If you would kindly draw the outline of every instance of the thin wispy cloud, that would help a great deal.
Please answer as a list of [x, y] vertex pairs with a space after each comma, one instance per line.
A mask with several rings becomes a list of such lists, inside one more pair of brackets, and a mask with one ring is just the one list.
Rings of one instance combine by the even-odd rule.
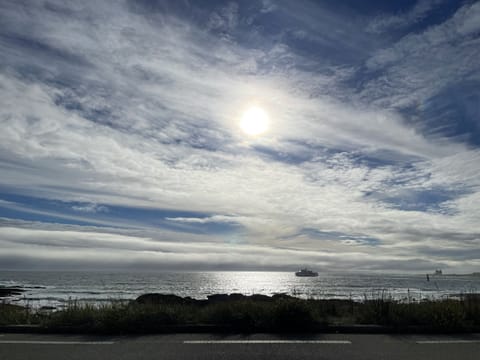
[[403, 30], [408, 27], [416, 24], [422, 21], [428, 17], [428, 15], [441, 5], [446, 0], [419, 0], [414, 4], [412, 8], [402, 12], [400, 11], [392, 15], [388, 14], [383, 14], [376, 17], [370, 22], [367, 28], [367, 31], [375, 33], [376, 31], [377, 33], [395, 30]]
[[[327, 269], [352, 269], [400, 271], [441, 267], [461, 271], [474, 270], [480, 263], [476, 249], [480, 243], [480, 201], [479, 100], [480, 69], [479, 4], [468, 0], [453, 7], [442, 1], [422, 1], [405, 8], [345, 4], [251, 1], [245, 2], [210, 2], [202, 5], [170, 1], [3, 2], [0, 6], [0, 216], [4, 217], [1, 253], [18, 260], [16, 268], [52, 263], [59, 268], [68, 260], [81, 266], [84, 258], [95, 264], [97, 257], [85, 256], [100, 248], [113, 254], [111, 263], [97, 262], [117, 268], [128, 264], [127, 254], [152, 269], [157, 262], [175, 268], [204, 269], [280, 269], [308, 263]], [[248, 136], [239, 126], [243, 114], [250, 106], [259, 106], [269, 114], [269, 129], [260, 136]], [[236, 259], [247, 251], [248, 259], [242, 264]]]

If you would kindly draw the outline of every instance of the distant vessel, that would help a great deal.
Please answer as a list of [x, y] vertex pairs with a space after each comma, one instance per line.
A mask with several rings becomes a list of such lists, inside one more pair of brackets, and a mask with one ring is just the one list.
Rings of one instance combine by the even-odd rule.
[[314, 277], [318, 276], [318, 272], [315, 272], [311, 270], [304, 268], [299, 271], [295, 272], [295, 275], [299, 277]]
[[443, 275], [443, 273], [441, 269], [436, 269], [434, 275]]

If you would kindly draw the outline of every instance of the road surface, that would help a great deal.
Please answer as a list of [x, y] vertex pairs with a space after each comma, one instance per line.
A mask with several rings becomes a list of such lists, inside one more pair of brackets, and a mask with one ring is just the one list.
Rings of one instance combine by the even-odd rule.
[[203, 359], [207, 360], [228, 359], [338, 359], [346, 360], [379, 359], [399, 360], [430, 359], [440, 360], [445, 359], [478, 360], [480, 355], [480, 334], [474, 334], [453, 336], [431, 335], [372, 335], [358, 334], [354, 335], [342, 334], [289, 335], [267, 334], [241, 335], [195, 334], [173, 334], [165, 335], [112, 337], [26, 334], [0, 334], [0, 359], [11, 360], [44, 360], [77, 359], [82, 360], [129, 359]]

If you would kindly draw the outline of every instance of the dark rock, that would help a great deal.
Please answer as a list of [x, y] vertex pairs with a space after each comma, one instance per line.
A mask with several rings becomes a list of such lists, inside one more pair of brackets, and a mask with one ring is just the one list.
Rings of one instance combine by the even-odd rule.
[[234, 293], [230, 294], [216, 294], [207, 296], [209, 304], [210, 303], [229, 302], [236, 301], [240, 301], [249, 299], [250, 297], [244, 295], [239, 293]]
[[207, 296], [207, 300], [199, 300], [188, 297], [184, 298], [176, 295], [170, 294], [149, 293], [140, 296], [133, 302], [139, 304], [165, 304], [169, 305], [176, 304], [185, 304], [201, 306], [211, 304], [231, 302], [246, 301], [274, 302], [275, 301], [289, 299], [297, 299], [293, 297], [285, 294], [276, 294], [271, 297], [266, 295], [256, 294], [248, 296], [240, 293], [224, 294], [214, 294]]
[[240, 293], [233, 293], [229, 295], [228, 300], [231, 301], [239, 301], [247, 299], [248, 297]]
[[259, 301], [270, 302], [274, 299], [273, 298], [266, 295], [257, 294], [253, 294], [248, 298], [254, 301]]
[[269, 302], [273, 301], [273, 298], [266, 295], [256, 294], [250, 295], [252, 296], [247, 296], [240, 293], [233, 293], [231, 294], [216, 294], [208, 296], [208, 302], [211, 303], [227, 302], [238, 301], [248, 300], [251, 301], [258, 301]]
[[229, 295], [227, 294], [215, 294], [207, 296], [209, 302], [213, 303], [220, 302], [224, 302], [229, 300]]
[[151, 294], [145, 294], [138, 297], [134, 302], [141, 304], [155, 304], [153, 305], [162, 304], [166, 304], [170, 305], [175, 304], [189, 304], [194, 303], [197, 301], [189, 297], [183, 298], [177, 295], [169, 294], [149, 293]]
[[274, 294], [272, 297], [273, 300], [283, 300], [294, 299], [298, 299], [296, 298], [291, 296], [284, 293], [280, 293], [278, 294]]
[[4, 287], [0, 287], [0, 297], [7, 297], [17, 295], [21, 295], [25, 290], [19, 287], [8, 287], [10, 288]]

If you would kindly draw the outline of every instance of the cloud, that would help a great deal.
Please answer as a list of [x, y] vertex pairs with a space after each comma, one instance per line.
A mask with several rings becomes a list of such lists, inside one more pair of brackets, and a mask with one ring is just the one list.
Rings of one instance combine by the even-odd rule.
[[101, 205], [95, 204], [90, 204], [78, 205], [72, 206], [73, 211], [74, 210], [80, 212], [92, 213], [103, 212], [108, 212], [108, 207]]
[[408, 12], [397, 14], [391, 16], [385, 15], [381, 15], [374, 18], [367, 26], [367, 31], [374, 33], [380, 33], [389, 30], [396, 30], [405, 28], [421, 21], [433, 10], [444, 2], [444, 0], [418, 0]]
[[215, 215], [213, 216], [201, 218], [189, 217], [190, 218], [182, 217], [177, 217], [173, 218], [171, 217], [167, 217], [166, 220], [171, 221], [189, 223], [198, 223], [203, 224], [213, 222], [234, 222], [236, 218], [231, 216]]
[[[310, 262], [329, 268], [389, 269], [390, 260], [399, 269], [449, 266], [454, 269], [463, 266], [454, 259], [457, 250], [475, 246], [480, 232], [478, 207], [480, 151], [456, 137], [448, 137], [427, 118], [413, 119], [405, 109], [421, 104], [459, 79], [477, 80], [478, 4], [466, 4], [442, 23], [433, 24], [421, 32], [407, 34], [386, 47], [382, 32], [392, 27], [404, 28], [427, 17], [435, 2], [420, 2], [406, 17], [374, 19], [382, 30], [369, 35], [361, 31], [369, 21], [361, 16], [350, 22], [349, 15], [306, 2], [273, 6], [263, 1], [264, 12], [245, 14], [250, 7], [235, 3], [179, 14], [180, 10], [147, 8], [124, 3], [87, 2], [83, 4], [39, 1], [31, 4], [1, 3], [0, 47], [2, 51], [0, 74], [0, 187], [4, 193], [61, 201], [77, 214], [62, 214], [64, 221], [88, 221], [89, 232], [39, 228], [38, 224], [27, 232], [20, 225], [6, 226], [5, 254], [33, 265], [36, 258], [25, 249], [38, 241], [44, 265], [64, 255], [47, 237], [70, 248], [64, 256], [81, 264], [85, 255], [112, 251], [111, 265], [120, 266], [127, 255], [153, 266], [156, 258], [168, 265], [180, 267], [183, 262], [192, 268], [294, 268], [294, 262]], [[251, 103], [261, 104], [269, 113], [273, 123], [267, 135], [252, 140], [238, 130], [238, 118]], [[133, 219], [125, 212], [122, 218], [116, 218], [115, 207], [159, 210], [158, 221]], [[50, 209], [0, 200], [1, 208], [40, 216], [54, 215]], [[285, 21], [280, 31], [262, 17], [272, 16]], [[110, 230], [120, 222], [130, 229], [129, 233]], [[473, 268], [477, 261], [474, 251], [464, 267]], [[228, 235], [214, 231], [222, 225], [230, 225]], [[93, 224], [108, 227], [110, 234], [91, 228]], [[222, 242], [246, 245], [231, 250]], [[452, 261], [438, 254], [452, 250]], [[238, 263], [238, 254], [245, 254], [245, 264]], [[290, 43], [291, 34], [304, 34]], [[169, 247], [176, 256], [167, 257]]]
[[[327, 271], [341, 270], [345, 263], [359, 271], [366, 270], [379, 270], [380, 264], [393, 263], [391, 269], [405, 271], [410, 266], [416, 269], [428, 269], [437, 265], [448, 265], [453, 269], [464, 259], [444, 261], [441, 255], [439, 260], [432, 259], [426, 260], [410, 256], [391, 254], [375, 255], [358, 248], [352, 248], [341, 253], [319, 250], [314, 252], [303, 250], [286, 249], [255, 245], [243, 245], [219, 244], [206, 242], [194, 244], [190, 243], [168, 242], [150, 238], [98, 232], [69, 230], [60, 228], [47, 230], [43, 229], [0, 227], [2, 253], [0, 257], [2, 264], [7, 263], [15, 269], [34, 267], [38, 269], [72, 269], [89, 267], [94, 269], [131, 268], [138, 270], [176, 270], [188, 268], [207, 269], [231, 269], [244, 270], [248, 269], [267, 270], [294, 270], [301, 264], [315, 263], [318, 268]], [[10, 261], [15, 258], [15, 265]], [[467, 260], [471, 265], [476, 263]], [[339, 266], [340, 258], [343, 265]]]
[[362, 95], [371, 99], [375, 102], [384, 106], [405, 107], [419, 104], [452, 84], [457, 84], [465, 79], [478, 80], [480, 76], [479, 70], [474, 61], [480, 54], [478, 44], [480, 40], [477, 35], [479, 28], [477, 20], [480, 16], [480, 3], [465, 4], [455, 12], [452, 17], [439, 24], [432, 25], [422, 32], [407, 34], [391, 46], [378, 50], [365, 64], [370, 71], [378, 72], [382, 75], [368, 82]]
[[231, 31], [237, 26], [238, 22], [238, 13], [239, 7], [237, 3], [233, 2], [229, 2], [229, 3], [222, 7], [217, 11], [212, 12], [210, 16], [207, 24], [207, 28], [211, 30], [222, 31]]

